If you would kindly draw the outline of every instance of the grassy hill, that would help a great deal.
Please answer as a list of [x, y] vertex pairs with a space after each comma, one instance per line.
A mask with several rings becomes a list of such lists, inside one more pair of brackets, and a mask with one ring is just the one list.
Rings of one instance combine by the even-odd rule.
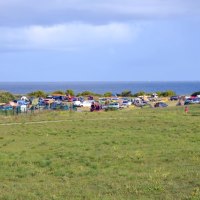
[[[29, 200], [70, 199], [120, 199], [200, 199], [200, 106], [191, 106], [188, 114], [184, 114], [184, 107], [170, 107], [166, 109], [137, 109], [95, 113], [83, 112], [47, 112], [30, 115], [0, 117], [0, 199], [5, 200], [21, 200], [25, 199]], [[9, 124], [13, 122], [17, 124]]]

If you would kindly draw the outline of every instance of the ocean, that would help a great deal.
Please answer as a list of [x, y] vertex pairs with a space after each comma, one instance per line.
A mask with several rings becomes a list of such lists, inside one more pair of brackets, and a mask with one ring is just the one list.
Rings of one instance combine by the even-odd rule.
[[177, 95], [188, 95], [194, 93], [192, 92], [200, 91], [200, 82], [77, 82], [73, 82], [0, 82], [0, 90], [7, 91], [16, 94], [26, 94], [30, 92], [38, 90], [42, 90], [46, 92], [52, 92], [56, 90], [61, 90], [65, 91], [68, 89], [73, 89], [76, 94], [87, 90], [96, 93], [103, 94], [106, 92], [112, 92], [113, 94], [120, 93], [125, 90], [130, 90], [133, 94], [139, 92], [139, 91], [150, 92], [162, 91], [171, 90], [175, 91]]

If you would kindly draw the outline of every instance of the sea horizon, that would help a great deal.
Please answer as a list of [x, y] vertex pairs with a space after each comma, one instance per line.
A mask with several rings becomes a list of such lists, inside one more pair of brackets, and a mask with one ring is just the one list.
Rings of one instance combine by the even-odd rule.
[[171, 80], [167, 81], [163, 80], [165, 81], [156, 80], [154, 81], [155, 80], [150, 81], [152, 80], [142, 81], [144, 80], [136, 81], [138, 80], [134, 81], [129, 80], [125, 81], [121, 80], [117, 81], [113, 80], [109, 81], [101, 80], [103, 81], [96, 81], [92, 80], [86, 81], [74, 80], [70, 80], [68, 81], [0, 81], [0, 83], [60, 83], [75, 82], [200, 82], [200, 80], [184, 80], [186, 81], [182, 80], [175, 81]]
[[164, 91], [168, 90], [172, 90], [178, 94], [176, 95], [188, 95], [192, 93], [200, 90], [200, 81], [34, 81], [36, 82], [30, 81], [31, 82], [23, 81], [4, 82], [6, 81], [0, 83], [0, 90], [7, 91], [16, 94], [26, 94], [38, 90], [42, 90], [48, 93], [52, 92], [56, 90], [61, 90], [65, 91], [68, 89], [74, 90], [75, 94], [82, 92], [87, 90], [95, 93], [104, 94], [105, 92], [120, 93], [125, 90], [130, 90], [133, 94], [141, 91], [148, 92]]

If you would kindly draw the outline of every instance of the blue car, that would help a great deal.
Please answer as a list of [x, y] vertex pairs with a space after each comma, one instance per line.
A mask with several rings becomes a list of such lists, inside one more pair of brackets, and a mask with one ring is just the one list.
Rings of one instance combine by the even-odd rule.
[[168, 107], [168, 105], [166, 103], [162, 102], [158, 102], [157, 103], [156, 102], [154, 106], [155, 108], [158, 107]]
[[9, 110], [13, 110], [13, 107], [11, 106], [6, 105], [8, 106], [0, 106], [0, 110], [5, 111]]

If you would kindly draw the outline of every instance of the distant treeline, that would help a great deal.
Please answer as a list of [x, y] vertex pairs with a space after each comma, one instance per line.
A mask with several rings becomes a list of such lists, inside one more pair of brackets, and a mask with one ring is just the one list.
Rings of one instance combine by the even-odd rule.
[[[80, 93], [75, 94], [75, 92], [73, 90], [69, 89], [65, 91], [58, 90], [53, 92], [49, 94], [50, 93], [46, 93], [43, 91], [35, 91], [28, 94], [27, 94], [28, 96], [41, 97], [46, 97], [48, 95], [60, 94], [61, 95], [79, 96], [89, 96], [106, 97], [116, 96], [129, 97], [136, 97], [141, 96], [154, 94], [152, 93], [147, 93], [143, 91], [137, 92], [139, 93], [131, 94], [133, 93], [129, 90], [125, 90], [120, 93], [114, 94], [111, 92], [107, 92], [103, 94], [100, 94], [89, 91], [84, 91]], [[161, 91], [154, 92], [159, 96], [167, 97], [169, 96], [173, 96], [177, 94], [174, 91], [168, 90], [163, 92]]]
[[[125, 90], [120, 93], [114, 94], [111, 92], [107, 92], [103, 94], [99, 94], [89, 91], [84, 91], [80, 93], [76, 94], [75, 93], [73, 90], [69, 89], [65, 91], [58, 90], [50, 93], [47, 93], [40, 90], [34, 91], [32, 92], [27, 94], [28, 97], [41, 97], [45, 98], [48, 95], [60, 94], [61, 95], [80, 96], [88, 96], [107, 97], [115, 96], [130, 97], [135, 97], [147, 95], [151, 95], [154, 93], [147, 93], [143, 91], [138, 92], [134, 94], [129, 90]], [[19, 95], [17, 96], [9, 92], [5, 91], [0, 91], [0, 103], [6, 103], [13, 100], [20, 97], [19, 96]], [[160, 91], [154, 92], [160, 97], [164, 97], [175, 96], [176, 94], [175, 92], [171, 90], [166, 90], [168, 91]], [[200, 91], [199, 92], [195, 92], [190, 96], [195, 96], [200, 95]]]

